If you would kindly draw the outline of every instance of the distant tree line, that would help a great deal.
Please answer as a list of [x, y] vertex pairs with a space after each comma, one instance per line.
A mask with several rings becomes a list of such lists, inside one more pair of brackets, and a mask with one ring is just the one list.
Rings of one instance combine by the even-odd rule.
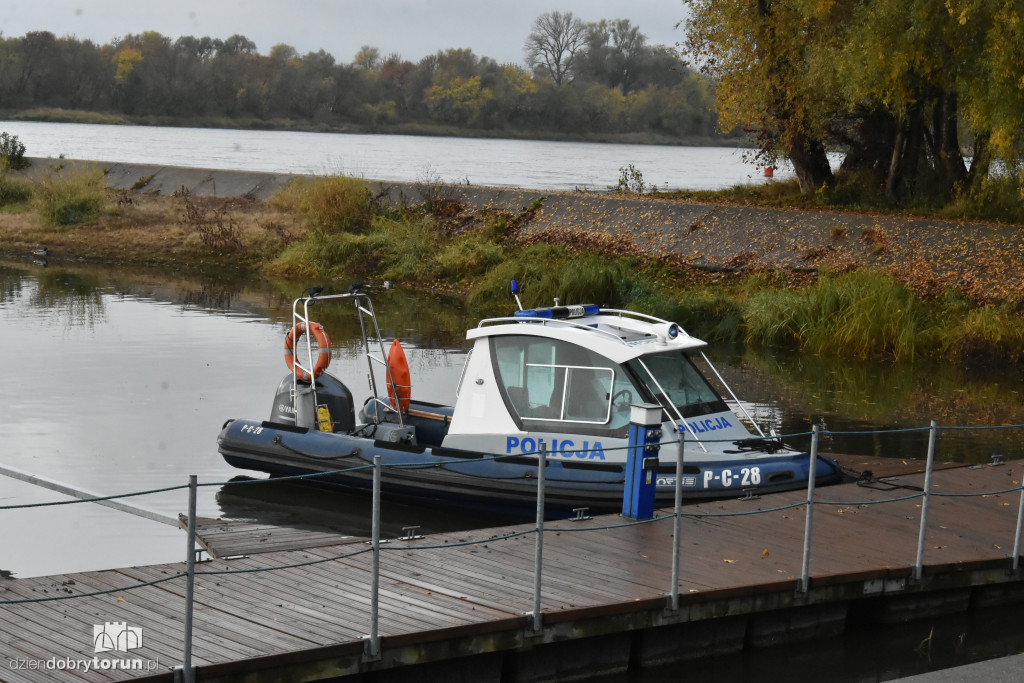
[[[502, 64], [467, 49], [445, 49], [413, 63], [396, 54], [384, 56], [373, 46], [363, 46], [348, 64], [322, 50], [301, 55], [290, 45], [277, 44], [262, 56], [252, 41], [239, 34], [223, 40], [189, 35], [173, 40], [156, 32], [128, 35], [104, 45], [41, 31], [0, 39], [0, 107], [7, 111], [55, 108], [113, 113], [133, 117], [166, 117], [172, 119], [226, 118], [246, 121], [246, 125], [279, 125], [283, 119], [327, 127], [355, 125], [370, 129], [416, 124], [551, 136], [615, 135], [641, 133], [683, 140], [710, 137], [719, 132], [708, 85], [668, 47], [648, 44], [645, 36], [626, 19], [585, 24], [571, 15], [554, 12], [539, 17], [524, 45], [526, 65]], [[545, 45], [549, 37], [570, 39], [568, 44]], [[572, 34], [562, 37], [556, 28], [563, 24]]]

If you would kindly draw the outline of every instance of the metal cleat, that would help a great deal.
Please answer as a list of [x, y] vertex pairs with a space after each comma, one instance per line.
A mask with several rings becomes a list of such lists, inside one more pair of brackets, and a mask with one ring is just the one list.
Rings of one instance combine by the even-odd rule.
[[580, 521], [592, 519], [592, 516], [585, 514], [590, 509], [587, 507], [581, 507], [579, 508], [573, 508], [573, 511], [576, 515], [570, 518], [569, 517], [569, 521]]

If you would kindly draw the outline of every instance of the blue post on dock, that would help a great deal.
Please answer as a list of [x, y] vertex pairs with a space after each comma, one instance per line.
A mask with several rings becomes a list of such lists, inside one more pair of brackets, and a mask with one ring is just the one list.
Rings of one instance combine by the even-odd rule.
[[631, 422], [628, 434], [627, 464], [625, 470], [625, 482], [622, 514], [633, 519], [649, 519], [653, 517], [657, 476], [658, 458], [662, 433], [662, 406], [655, 404], [634, 404], [631, 408]]

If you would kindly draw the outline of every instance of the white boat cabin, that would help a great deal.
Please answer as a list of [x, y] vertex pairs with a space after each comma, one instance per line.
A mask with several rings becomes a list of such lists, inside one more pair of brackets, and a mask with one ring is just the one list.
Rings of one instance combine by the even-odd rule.
[[[466, 336], [475, 342], [463, 373], [451, 424], [443, 446], [497, 454], [533, 455], [544, 440], [549, 456], [568, 460], [623, 463], [632, 403], [662, 404], [666, 442], [678, 424], [688, 433], [687, 461], [711, 461], [725, 458], [724, 450], [736, 448], [733, 442], [754, 437], [693, 363], [689, 354], [707, 345], [673, 323], [637, 313], [584, 305], [522, 310], [511, 317], [484, 320]], [[663, 450], [662, 459], [675, 453]]]

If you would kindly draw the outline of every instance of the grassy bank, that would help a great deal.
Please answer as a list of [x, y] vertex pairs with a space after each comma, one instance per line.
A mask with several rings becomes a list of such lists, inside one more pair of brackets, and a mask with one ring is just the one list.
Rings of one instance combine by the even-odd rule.
[[394, 280], [414, 286], [456, 289], [466, 293], [472, 306], [482, 314], [506, 312], [509, 307], [508, 284], [513, 277], [523, 284], [527, 305], [547, 305], [556, 297], [565, 302], [595, 302], [606, 306], [632, 308], [679, 321], [697, 335], [716, 340], [742, 340], [751, 344], [785, 346], [816, 353], [905, 360], [929, 355], [964, 360], [995, 359], [1019, 362], [1024, 343], [1024, 301], [979, 304], [952, 288], [938, 291], [880, 270], [866, 268], [813, 275], [777, 270], [724, 274], [709, 273], [644, 253], [627, 239], [570, 231], [527, 236], [523, 229], [540, 202], [518, 214], [495, 212], [469, 214], [464, 207], [440, 197], [416, 207], [394, 207], [378, 204], [356, 180], [335, 178], [294, 183], [271, 203], [303, 216], [307, 233], [267, 266], [274, 273], [343, 280], [373, 278]]
[[304, 234], [295, 217], [256, 201], [238, 197], [224, 198], [191, 196], [186, 190], [170, 196], [146, 195], [131, 191], [112, 191], [106, 185], [102, 168], [77, 166], [59, 169], [29, 182], [0, 168], [0, 251], [8, 256], [25, 257], [45, 245], [53, 259], [80, 260], [111, 263], [164, 264], [179, 267], [205, 266], [258, 268]]
[[[479, 315], [507, 313], [512, 305], [507, 283], [514, 278], [522, 284], [524, 305], [549, 305], [555, 297], [566, 303], [586, 302], [639, 310], [678, 321], [698, 337], [796, 349], [813, 353], [905, 360], [923, 357], [1020, 363], [1024, 340], [1024, 301], [1006, 300], [981, 304], [963, 292], [920, 285], [911, 277], [871, 268], [813, 273], [771, 269], [716, 273], [695, 269], [672, 257], [653, 257], [628, 238], [574, 230], [531, 232], [525, 230], [542, 201], [517, 212], [469, 210], [449, 188], [434, 187], [419, 205], [396, 204], [373, 195], [362, 181], [338, 176], [295, 180], [267, 202], [189, 196], [186, 192], [167, 197], [100, 190], [102, 172], [94, 168], [10, 192], [11, 200], [0, 199], [0, 248], [8, 254], [24, 255], [45, 244], [56, 258], [81, 258], [100, 261], [253, 268], [278, 277], [301, 279], [339, 292], [356, 280], [391, 280], [404, 287], [437, 289], [461, 293]], [[0, 188], [18, 182], [0, 173]]]

